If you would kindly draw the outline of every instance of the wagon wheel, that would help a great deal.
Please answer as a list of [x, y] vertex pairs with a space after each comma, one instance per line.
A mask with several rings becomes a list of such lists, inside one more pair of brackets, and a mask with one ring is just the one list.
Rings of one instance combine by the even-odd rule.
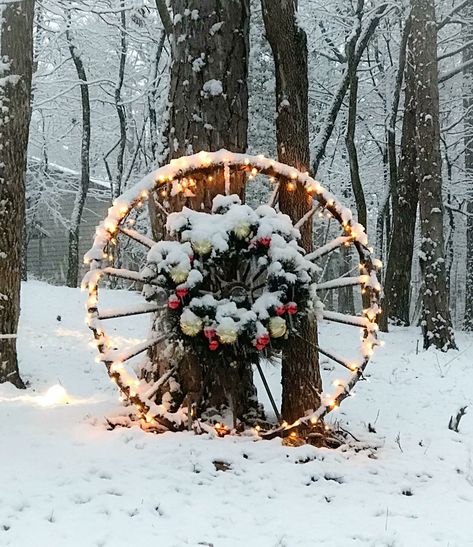
[[[148, 382], [131, 374], [127, 367], [135, 358], [166, 339], [169, 333], [156, 334], [128, 347], [117, 347], [105, 331], [104, 325], [107, 320], [146, 314], [156, 314], [162, 309], [163, 303], [145, 301], [141, 304], [119, 309], [105, 309], [98, 305], [98, 286], [101, 279], [108, 277], [121, 279], [134, 283], [155, 283], [155, 280], [145, 279], [142, 272], [108, 266], [109, 257], [115, 255], [114, 249], [120, 238], [129, 238], [140, 244], [147, 251], [155, 246], [155, 242], [130, 226], [133, 213], [155, 192], [185, 193], [203, 176], [211, 180], [210, 172], [223, 168], [225, 175], [225, 192], [230, 193], [230, 171], [247, 173], [250, 179], [257, 175], [266, 175], [275, 186], [268, 205], [276, 206], [278, 190], [284, 184], [290, 192], [300, 184], [313, 200], [313, 208], [294, 227], [299, 228], [306, 222], [312, 222], [315, 215], [337, 221], [339, 229], [335, 237], [307, 255], [305, 259], [315, 264], [323, 262], [331, 254], [345, 247], [353, 247], [359, 258], [358, 273], [333, 279], [324, 279], [316, 285], [317, 293], [321, 294], [345, 287], [353, 287], [359, 290], [360, 312], [353, 316], [323, 308], [318, 318], [329, 323], [338, 323], [361, 331], [361, 344], [356, 356], [346, 356], [320, 342], [317, 347], [318, 353], [348, 372], [345, 380], [336, 380], [333, 393], [322, 394], [321, 406], [311, 414], [300, 418], [292, 424], [283, 424], [263, 434], [265, 438], [289, 435], [297, 426], [310, 427], [340, 405], [361, 378], [375, 347], [380, 344], [377, 339], [377, 320], [380, 314], [379, 299], [381, 289], [376, 274], [382, 263], [372, 258], [364, 228], [353, 220], [350, 211], [344, 207], [314, 179], [294, 168], [260, 156], [250, 156], [221, 150], [214, 153], [203, 152], [177, 159], [155, 171], [114, 201], [107, 217], [97, 228], [94, 245], [84, 258], [91, 268], [83, 279], [83, 288], [88, 290], [87, 309], [87, 323], [93, 333], [99, 353], [99, 358], [105, 365], [111, 380], [116, 383], [123, 397], [135, 406], [140, 417], [147, 422], [171, 431], [179, 430], [193, 422], [186, 407], [171, 413], [166, 404], [156, 404], [154, 398], [160, 387], [170, 380], [177, 369], [171, 368], [155, 382]], [[242, 273], [235, 286], [248, 285], [250, 276], [254, 278], [254, 266], [250, 264], [249, 270]], [[209, 426], [194, 422], [193, 427], [200, 430]], [[253, 286], [256, 298], [260, 287]]]

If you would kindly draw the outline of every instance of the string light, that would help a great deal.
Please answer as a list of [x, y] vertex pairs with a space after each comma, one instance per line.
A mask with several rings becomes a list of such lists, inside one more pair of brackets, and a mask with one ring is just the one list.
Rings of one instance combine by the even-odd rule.
[[[302, 173], [267, 159], [262, 155], [256, 157], [219, 151], [214, 153], [202, 151], [195, 155], [172, 160], [170, 164], [159, 169], [154, 182], [149, 184], [149, 188], [141, 188], [129, 202], [124, 204], [122, 198], [114, 201], [107, 218], [96, 230], [96, 237], [91, 254], [84, 257], [84, 263], [90, 267], [94, 277], [84, 279], [81, 288], [89, 291], [86, 322], [93, 331], [99, 351], [98, 361], [105, 357], [101, 350], [113, 346], [99, 325], [97, 309], [97, 284], [101, 276], [100, 259], [113, 261], [113, 254], [104, 251], [108, 242], [115, 246], [117, 242], [114, 235], [118, 229], [118, 223], [135, 207], [139, 208], [157, 186], [186, 174], [191, 174], [203, 167], [227, 165], [231, 164], [235, 168], [244, 166], [250, 170], [249, 178], [253, 178], [260, 172], [268, 174], [270, 182], [277, 182], [273, 172], [285, 179], [289, 178], [303, 186], [311, 197], [315, 192], [318, 202], [331, 210], [326, 210], [327, 218], [345, 219], [341, 222], [344, 232], [353, 239], [345, 243], [348, 247], [354, 241], [360, 242], [368, 252], [372, 253], [373, 249], [366, 246], [366, 233], [361, 225], [346, 219], [345, 211], [323, 188], [319, 183], [311, 178], [308, 172]], [[381, 290], [375, 271], [382, 268], [382, 261], [369, 258], [359, 264], [361, 286], [361, 294], [370, 294], [372, 305], [362, 312], [367, 319], [367, 323], [362, 330], [362, 353], [365, 359], [362, 364], [349, 364], [348, 367], [355, 377], [363, 370], [375, 347], [384, 344], [377, 340], [375, 334], [378, 329], [376, 320], [382, 310], [375, 304]], [[125, 398], [131, 399], [147, 424], [155, 421], [146, 403], [141, 400], [137, 390], [140, 384], [138, 380], [127, 377], [122, 362], [113, 362], [109, 372], [111, 379], [119, 385], [120, 390]], [[319, 415], [310, 417], [308, 421], [314, 426], [327, 411], [338, 408], [339, 399], [345, 397], [354, 384], [354, 377], [347, 385], [338, 380], [333, 381], [339, 395], [330, 397], [324, 405], [327, 410], [318, 410]], [[195, 186], [196, 182], [192, 177], [178, 182], [173, 182], [172, 195], [182, 192], [189, 186]], [[218, 433], [227, 433], [228, 429], [223, 424], [214, 424]], [[286, 187], [290, 193], [296, 189], [294, 182], [288, 181]], [[158, 191], [162, 197], [168, 196], [168, 190], [164, 188]], [[135, 223], [135, 219], [127, 219], [126, 223], [131, 226]], [[292, 427], [285, 421], [281, 424], [282, 428]], [[321, 218], [325, 215], [320, 210], [317, 215]], [[214, 177], [208, 176], [207, 181], [212, 182]], [[260, 426], [256, 426], [255, 430], [260, 431]]]

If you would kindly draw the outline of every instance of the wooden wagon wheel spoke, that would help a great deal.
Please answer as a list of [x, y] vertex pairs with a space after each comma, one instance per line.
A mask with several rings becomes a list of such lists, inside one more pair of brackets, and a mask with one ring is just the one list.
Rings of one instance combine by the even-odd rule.
[[135, 281], [143, 283], [144, 282], [139, 271], [135, 271], [121, 268], [106, 267], [101, 271], [105, 274], [115, 277], [132, 281]]
[[319, 208], [318, 204], [317, 206], [312, 207], [301, 219], [293, 226], [297, 229], [300, 229], [305, 223], [312, 219], [314, 215]]
[[113, 349], [109, 350], [102, 355], [102, 361], [110, 363], [117, 363], [115, 362], [123, 363], [140, 354], [158, 344], [167, 338], [168, 334], [162, 334], [162, 335], [149, 339], [121, 350]]
[[317, 284], [317, 290], [332, 290], [344, 287], [363, 285], [366, 281], [367, 276], [360, 276], [356, 277], [341, 277], [323, 282]]
[[311, 261], [319, 259], [330, 253], [334, 251], [343, 245], [348, 244], [354, 240], [351, 236], [339, 236], [328, 243], [317, 249], [317, 250], [306, 255], [306, 259]]
[[352, 373], [355, 373], [359, 371], [359, 366], [353, 362], [341, 356], [337, 355], [334, 351], [323, 348], [317, 344], [313, 344], [305, 338], [298, 334], [298, 338], [305, 343], [308, 343], [316, 348], [319, 353], [327, 357], [336, 363], [340, 365], [348, 370]]
[[366, 328], [370, 325], [370, 321], [366, 317], [354, 316], [332, 311], [324, 310], [323, 313], [323, 318], [329, 321], [347, 325], [362, 328]]
[[118, 226], [118, 231], [133, 240], [150, 249], [157, 243], [147, 236], [135, 230], [130, 228], [126, 228], [122, 226]]
[[269, 399], [274, 412], [277, 419], [278, 423], [281, 423], [281, 416], [276, 404], [275, 400], [268, 383], [264, 374], [260, 363], [258, 362], [256, 366], [264, 387]]
[[317, 350], [323, 355], [327, 357], [338, 364], [347, 369], [351, 372], [355, 372], [359, 369], [356, 365], [350, 364], [349, 360], [337, 355], [333, 352], [325, 349], [317, 345]]
[[138, 306], [135, 306], [127, 308], [113, 309], [114, 308], [109, 309], [99, 310], [98, 315], [98, 320], [105, 320], [131, 316], [150, 313], [158, 311], [164, 309], [164, 306], [159, 306], [155, 304], [143, 303]]
[[167, 371], [155, 382], [152, 385], [147, 391], [142, 394], [143, 398], [150, 400], [154, 397], [159, 390], [161, 386], [165, 384], [176, 372], [178, 368], [177, 366], [173, 366]]

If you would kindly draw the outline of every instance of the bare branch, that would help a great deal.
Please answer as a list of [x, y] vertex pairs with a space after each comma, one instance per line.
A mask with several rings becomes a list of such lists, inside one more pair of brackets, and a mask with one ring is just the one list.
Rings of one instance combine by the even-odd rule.
[[155, 0], [157, 9], [162, 23], [167, 36], [171, 36], [173, 32], [173, 26], [172, 22], [165, 0]]
[[445, 25], [452, 22], [452, 17], [459, 12], [465, 8], [472, 4], [472, 0], [465, 0], [453, 8], [445, 18], [437, 24], [437, 30], [438, 30], [442, 29]]
[[450, 79], [455, 76], [459, 73], [472, 66], [473, 66], [473, 59], [471, 59], [455, 67], [449, 71], [444, 73], [444, 74], [439, 75], [439, 83], [442, 83]]

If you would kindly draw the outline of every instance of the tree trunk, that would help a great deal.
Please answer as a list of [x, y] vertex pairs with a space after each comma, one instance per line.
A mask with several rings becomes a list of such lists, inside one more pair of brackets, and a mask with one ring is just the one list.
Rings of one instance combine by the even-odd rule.
[[[249, 47], [249, 0], [209, 0], [203, 3], [192, 0], [176, 0], [173, 4], [171, 45], [172, 62], [169, 101], [168, 160], [204, 150], [215, 151], [222, 148], [235, 152], [245, 152], [247, 147], [248, 107], [248, 93], [247, 82]], [[243, 362], [237, 364], [238, 374], [233, 374], [224, 381], [219, 376], [217, 363], [211, 370], [203, 371], [196, 357], [186, 356], [185, 365], [180, 367], [178, 380], [181, 385], [181, 396], [190, 404], [200, 401], [201, 409], [215, 408], [218, 412], [230, 407], [238, 419], [254, 409], [256, 392], [253, 384], [251, 363]], [[184, 205], [197, 210], [209, 210], [213, 199], [218, 193], [224, 193], [224, 182], [223, 171], [214, 173], [212, 184], [198, 181], [193, 197], [176, 196], [168, 201], [169, 211], [179, 211]], [[236, 174], [231, 176], [230, 191], [244, 197], [244, 174]], [[151, 207], [154, 236], [162, 237], [164, 219], [157, 212], [157, 207]], [[155, 367], [161, 371], [170, 365], [159, 358], [159, 350], [151, 355]], [[167, 28], [169, 32], [169, 22], [163, 11]]]
[[[350, 315], [355, 315], [355, 308], [353, 287], [349, 286], [345, 287], [338, 288], [338, 312]], [[352, 251], [351, 247], [346, 248], [342, 246], [338, 255], [338, 266], [339, 268], [336, 277], [343, 277], [349, 275], [353, 268]]]
[[351, 184], [356, 204], [358, 222], [362, 224], [367, 232], [367, 213], [365, 197], [360, 177], [358, 157], [355, 141], [355, 136], [357, 116], [358, 90], [358, 81], [357, 72], [358, 64], [355, 53], [357, 43], [361, 33], [362, 27], [361, 28], [364, 4], [364, 0], [358, 0], [357, 8], [355, 13], [356, 21], [354, 28], [352, 39], [348, 40], [346, 46], [347, 72], [350, 92], [349, 97], [348, 116], [346, 136], [346, 144], [349, 162]]
[[89, 91], [86, 72], [79, 52], [73, 43], [70, 28], [66, 29], [66, 36], [69, 46], [69, 50], [77, 72], [78, 78], [81, 82], [80, 86], [81, 96], [82, 118], [81, 161], [81, 178], [74, 202], [69, 231], [68, 266], [66, 282], [69, 287], [76, 287], [78, 282], [78, 277], [80, 260], [79, 255], [79, 232], [82, 215], [88, 191], [90, 179], [90, 150], [91, 128]]
[[19, 374], [16, 347], [16, 338], [20, 309], [21, 257], [23, 246], [25, 215], [25, 178], [29, 126], [31, 111], [30, 103], [33, 55], [33, 30], [34, 0], [9, 2], [1, 11], [1, 31], [0, 46], [3, 65], [0, 92], [1, 115], [0, 136], [2, 145], [0, 149], [0, 350], [0, 382], [8, 381], [19, 387], [25, 387]]
[[152, 85], [148, 93], [149, 130], [150, 130], [151, 151], [152, 163], [157, 164], [159, 152], [158, 127], [158, 120], [156, 107], [158, 96], [158, 86], [160, 82], [159, 73], [159, 66], [166, 36], [164, 29], [157, 44], [155, 57], [153, 61], [152, 76]]
[[[473, 331], [473, 66], [469, 66], [463, 71], [464, 83], [463, 95], [464, 97], [463, 103], [465, 115], [464, 128], [465, 135], [464, 139], [465, 153], [465, 168], [468, 192], [467, 197], [467, 215], [466, 272], [465, 307], [465, 313], [463, 326], [466, 331]], [[469, 7], [465, 15], [465, 19], [466, 23], [463, 29], [463, 42], [468, 43], [473, 42], [473, 7]], [[473, 44], [463, 50], [463, 63], [473, 60]]]
[[112, 188], [112, 198], [116, 198], [121, 194], [123, 190], [122, 186], [123, 182], [125, 152], [127, 140], [127, 122], [125, 106], [123, 104], [121, 95], [125, 74], [128, 47], [126, 38], [127, 34], [126, 22], [125, 1], [121, 0], [120, 5], [121, 9], [120, 16], [120, 58], [117, 84], [114, 93], [115, 106], [118, 118], [120, 131], [120, 136], [116, 162], [117, 164], [117, 171], [115, 183]]
[[[392, 198], [392, 227], [384, 287], [383, 315], [380, 326], [382, 330], [386, 331], [389, 318], [394, 324], [405, 325], [410, 325], [411, 275], [418, 201], [419, 197], [419, 184], [415, 169], [416, 156], [415, 139], [415, 125], [416, 121], [415, 102], [415, 90], [417, 83], [414, 71], [413, 46], [414, 35], [410, 31], [407, 36], [406, 48], [407, 64], [403, 58], [403, 51], [400, 52], [400, 65], [406, 64], [405, 75], [405, 86], [404, 111], [400, 149], [399, 165], [396, 170], [392, 163], [396, 160], [393, 156], [392, 143], [390, 150], [390, 175]], [[406, 28], [411, 29], [411, 17], [406, 23]], [[392, 123], [388, 131], [393, 131]]]
[[455, 346], [450, 314], [445, 262], [442, 190], [442, 171], [440, 147], [439, 100], [438, 85], [437, 36], [434, 0], [412, 0], [412, 48], [413, 70], [415, 74], [415, 124], [416, 130], [415, 141], [417, 154], [416, 173], [419, 183], [419, 193], [421, 240], [420, 260], [423, 280], [422, 295], [422, 327], [424, 339], [424, 348], [434, 346], [445, 351]]
[[[263, 15], [267, 37], [273, 52], [276, 76], [276, 103], [277, 115], [276, 122], [278, 157], [279, 161], [293, 166], [304, 172], [309, 168], [308, 89], [307, 41], [305, 33], [299, 26], [296, 19], [296, 2], [292, 0], [262, 0]], [[304, 415], [308, 410], [317, 408], [320, 404], [321, 382], [317, 348], [317, 326], [314, 319], [308, 318], [303, 323], [299, 335], [288, 342], [288, 347], [283, 351], [282, 368], [282, 416], [286, 421], [291, 422]], [[281, 180], [279, 192], [279, 209], [290, 216], [295, 223], [312, 207], [312, 201], [303, 188], [297, 186], [295, 190]], [[302, 242], [304, 247], [308, 252], [312, 247], [312, 221], [304, 224], [302, 231]]]

